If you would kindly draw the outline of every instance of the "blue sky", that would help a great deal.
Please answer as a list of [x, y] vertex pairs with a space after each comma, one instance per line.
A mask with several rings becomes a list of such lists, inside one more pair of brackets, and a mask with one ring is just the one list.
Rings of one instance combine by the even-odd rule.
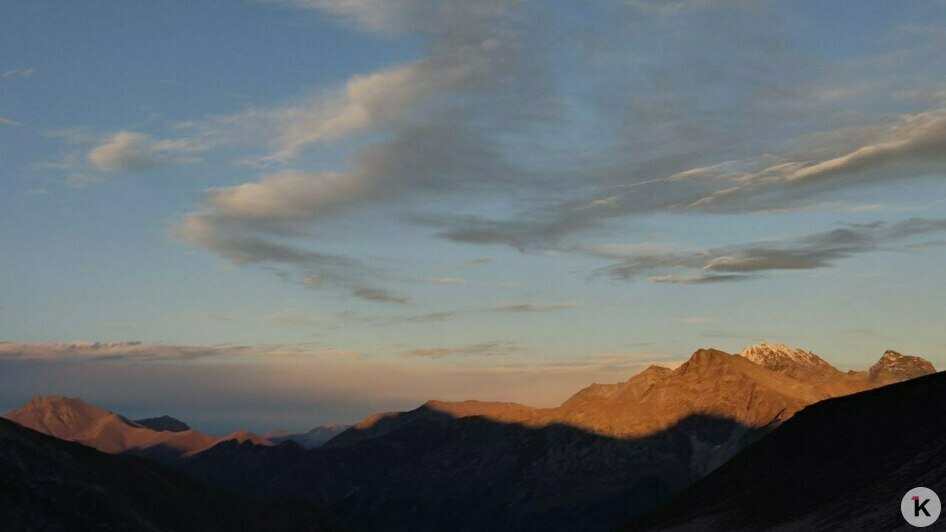
[[405, 408], [432, 397], [500, 399], [552, 405], [589, 382], [621, 381], [650, 363], [675, 364], [703, 345], [734, 351], [763, 340], [810, 349], [842, 368], [865, 368], [890, 347], [946, 365], [941, 324], [946, 298], [942, 280], [946, 238], [946, 78], [944, 2], [779, 2], [759, 0], [606, 0], [588, 3], [499, 0], [277, 0], [217, 2], [11, 1], [0, 8], [0, 341], [4, 341], [1, 406], [11, 407], [38, 393], [75, 394], [130, 414], [172, 413], [220, 431], [238, 425], [300, 429], [322, 422], [350, 421], [378, 409]]

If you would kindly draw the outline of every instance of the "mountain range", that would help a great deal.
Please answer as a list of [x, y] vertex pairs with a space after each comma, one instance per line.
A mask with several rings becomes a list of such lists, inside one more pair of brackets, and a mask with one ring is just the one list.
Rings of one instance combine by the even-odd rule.
[[412, 411], [371, 415], [315, 450], [225, 444], [189, 458], [179, 465], [200, 478], [260, 496], [300, 496], [327, 504], [344, 523], [358, 529], [419, 530], [472, 530], [607, 529], [656, 507], [672, 494], [692, 484], [810, 404], [831, 397], [878, 387], [890, 380], [873, 376], [894, 375], [904, 379], [935, 371], [926, 360], [886, 352], [868, 371], [840, 372], [815, 355], [779, 345], [759, 345], [735, 356], [713, 349], [701, 349], [677, 369], [651, 367], [621, 384], [591, 385], [554, 408], [539, 409], [513, 403], [431, 401]]
[[653, 366], [619, 384], [592, 384], [554, 408], [534, 408], [513, 403], [471, 401], [453, 402], [431, 401], [412, 411], [375, 414], [341, 431], [319, 448], [297, 443], [298, 435], [271, 434], [271, 439], [239, 433], [221, 439], [204, 435], [179, 422], [130, 421], [116, 414], [66, 398], [38, 398], [7, 415], [9, 419], [54, 436], [91, 445], [108, 452], [152, 455], [209, 483], [259, 498], [302, 498], [325, 506], [343, 523], [356, 529], [415, 530], [594, 530], [609, 529], [656, 508], [674, 494], [695, 483], [814, 403], [935, 372], [929, 361], [888, 351], [868, 370], [841, 372], [813, 353], [780, 345], [760, 344], [735, 355], [712, 349], [700, 349], [676, 369]]

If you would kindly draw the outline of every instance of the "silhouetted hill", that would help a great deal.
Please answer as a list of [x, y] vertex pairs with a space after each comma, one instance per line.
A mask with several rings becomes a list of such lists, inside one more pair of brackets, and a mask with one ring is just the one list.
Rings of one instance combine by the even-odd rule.
[[191, 429], [190, 427], [184, 422], [169, 416], [165, 415], [158, 417], [135, 420], [134, 423], [156, 431], [183, 432]]
[[777, 528], [781, 530], [913, 530], [900, 515], [899, 503], [903, 495], [912, 487], [925, 486], [941, 494], [946, 493], [946, 399], [946, 373], [939, 373], [853, 395], [824, 401], [807, 408], [710, 475], [673, 499], [656, 513], [630, 527], [634, 530], [757, 530]]
[[181, 462], [185, 470], [217, 484], [236, 487], [261, 496], [298, 496], [321, 502], [351, 528], [370, 530], [606, 530], [650, 508], [701, 476], [692, 465], [701, 462], [700, 453], [737, 436], [750, 442], [757, 432], [729, 420], [694, 415], [652, 436], [635, 439], [610, 438], [565, 425], [551, 425], [539, 428], [497, 422], [478, 416], [456, 418], [425, 406], [410, 413], [410, 420], [383, 435], [344, 446], [306, 450], [291, 444], [267, 447], [225, 442]]
[[305, 448], [315, 448], [320, 447], [348, 428], [351, 425], [335, 424], [329, 424], [315, 427], [304, 433], [290, 433], [278, 430], [267, 433], [264, 437], [274, 444], [290, 441], [294, 442]]
[[319, 531], [332, 529], [326, 514], [307, 504], [266, 504], [243, 497], [219, 492], [166, 466], [137, 457], [109, 455], [79, 444], [64, 441], [41, 434], [0, 418], [0, 528], [13, 531], [126, 530], [204, 531], [263, 530]]

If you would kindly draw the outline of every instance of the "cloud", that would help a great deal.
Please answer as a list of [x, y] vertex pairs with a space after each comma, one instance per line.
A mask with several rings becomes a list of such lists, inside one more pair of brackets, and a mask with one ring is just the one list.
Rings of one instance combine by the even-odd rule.
[[[342, 216], [369, 205], [392, 202], [418, 203], [446, 196], [483, 193], [492, 185], [519, 186], [520, 168], [505, 157], [494, 131], [500, 123], [515, 124], [541, 116], [547, 105], [540, 75], [524, 77], [519, 74], [539, 68], [523, 61], [515, 30], [503, 19], [513, 2], [382, 2], [357, 0], [352, 2], [286, 2], [297, 7], [319, 9], [345, 18], [370, 31], [423, 31], [431, 36], [423, 57], [411, 62], [352, 77], [339, 88], [318, 92], [289, 105], [253, 109], [179, 125], [216, 145], [263, 144], [268, 152], [257, 160], [267, 164], [288, 164], [309, 147], [372, 134], [372, 140], [351, 153], [349, 169], [337, 172], [310, 172], [288, 169], [262, 175], [257, 181], [206, 190], [204, 209], [184, 215], [171, 233], [181, 242], [204, 248], [237, 264], [268, 263], [281, 265], [281, 275], [318, 279], [306, 287], [340, 287], [363, 299], [386, 303], [405, 303], [409, 299], [379, 285], [380, 276], [353, 260], [308, 250], [309, 245], [290, 242], [312, 238], [313, 231], [297, 231], [303, 224], [316, 225], [330, 216]], [[143, 157], [131, 157], [137, 167], [151, 164], [153, 154], [148, 150]]]
[[[630, 280], [651, 273], [650, 281], [658, 283], [695, 284], [740, 281], [753, 279], [763, 273], [796, 270], [809, 270], [833, 267], [838, 261], [860, 254], [887, 248], [906, 249], [911, 238], [946, 231], [946, 220], [914, 218], [891, 224], [880, 221], [866, 224], [849, 224], [835, 230], [731, 246], [685, 251], [672, 250], [618, 254], [609, 251], [610, 247], [586, 246], [584, 250], [608, 258], [621, 258], [621, 262], [605, 268], [604, 272], [615, 279]], [[662, 270], [690, 270], [688, 273], [660, 273]]]
[[654, 283], [679, 284], [705, 284], [747, 280], [753, 278], [753, 276], [743, 275], [657, 275], [649, 278], [650, 281]]
[[78, 362], [84, 361], [141, 362], [193, 362], [208, 359], [233, 362], [261, 360], [331, 357], [336, 356], [348, 357], [357, 352], [352, 350], [328, 348], [306, 344], [264, 345], [251, 346], [241, 345], [214, 345], [208, 346], [167, 344], [161, 343], [75, 341], [66, 343], [47, 342], [43, 343], [26, 343], [0, 342], [0, 360], [20, 360]]
[[493, 309], [493, 311], [506, 312], [544, 312], [576, 308], [580, 307], [580, 304], [572, 302], [553, 303], [548, 305], [525, 302], [508, 302], [499, 307]]
[[485, 265], [492, 264], [494, 260], [488, 257], [482, 257], [484, 258], [480, 258], [472, 259], [468, 261], [470, 264], [479, 265]]
[[22, 126], [23, 124], [19, 122], [0, 116], [0, 125], [13, 126]]
[[287, 310], [264, 316], [260, 319], [266, 323], [281, 328], [287, 328], [304, 327], [302, 328], [317, 327], [334, 326], [344, 322], [346, 316], [339, 314], [306, 314], [291, 310]]
[[[769, 156], [733, 163], [723, 171], [711, 168], [690, 170], [688, 178], [717, 180], [725, 183], [716, 190], [693, 201], [689, 207], [701, 210], [714, 210], [718, 208], [737, 208], [740, 203], [750, 206], [755, 205], [752, 199], [778, 192], [788, 197], [803, 196], [831, 187], [849, 186], [883, 180], [898, 180], [921, 176], [939, 170], [946, 161], [946, 109], [933, 109], [921, 113], [905, 115], [885, 124], [846, 129], [813, 137], [811, 141], [819, 145], [776, 157]], [[860, 146], [846, 147], [852, 138], [861, 140]], [[824, 156], [832, 152], [842, 152], [838, 155]]]
[[411, 357], [437, 359], [446, 357], [461, 356], [496, 356], [508, 354], [519, 349], [514, 343], [503, 343], [493, 342], [453, 348], [424, 348], [408, 350], [404, 352], [404, 356]]
[[353, 295], [362, 299], [382, 303], [389, 303], [406, 304], [410, 301], [410, 297], [395, 294], [383, 289], [366, 287], [359, 287], [352, 291]]
[[139, 171], [157, 167], [191, 163], [197, 161], [191, 156], [185, 157], [181, 154], [190, 154], [207, 150], [210, 146], [190, 139], [162, 140], [153, 138], [146, 134], [130, 131], [120, 131], [108, 137], [100, 144], [92, 148], [88, 154], [89, 161], [97, 168], [104, 171]]
[[25, 68], [23, 69], [14, 69], [6, 70], [0, 73], [0, 77], [5, 79], [20, 78], [26, 78], [31, 77], [34, 73], [34, 68]]
[[431, 284], [438, 285], [458, 285], [463, 284], [463, 280], [455, 278], [451, 278], [436, 278], [429, 281]]
[[102, 342], [76, 341], [68, 343], [18, 343], [6, 342], [0, 343], [0, 359], [33, 360], [98, 360], [151, 361], [191, 361], [213, 357], [229, 357], [247, 355], [249, 348], [241, 346], [196, 346], [161, 344], [147, 344], [139, 342], [122, 342], [118, 343]]
[[414, 31], [437, 34], [468, 31], [471, 25], [483, 24], [485, 20], [501, 15], [522, 0], [345, 0], [340, 2], [333, 0], [263, 0], [301, 8], [324, 11], [351, 21], [358, 26], [368, 31], [386, 33], [397, 33]]
[[317, 174], [308, 174], [288, 170], [265, 176], [255, 183], [247, 183], [231, 187], [207, 190], [207, 204], [219, 215], [235, 219], [258, 220], [310, 219], [325, 215], [332, 210], [361, 199], [366, 193], [369, 185], [364, 178], [354, 175], [329, 173]]
[[372, 302], [405, 304], [410, 299], [375, 285], [383, 276], [355, 259], [312, 251], [274, 240], [259, 228], [235, 219], [213, 213], [196, 213], [185, 216], [169, 231], [172, 237], [182, 243], [203, 248], [238, 265], [261, 264], [291, 267], [292, 272], [277, 268], [275, 272], [285, 280], [294, 280], [307, 289], [321, 289], [325, 283], [345, 290], [356, 297]]

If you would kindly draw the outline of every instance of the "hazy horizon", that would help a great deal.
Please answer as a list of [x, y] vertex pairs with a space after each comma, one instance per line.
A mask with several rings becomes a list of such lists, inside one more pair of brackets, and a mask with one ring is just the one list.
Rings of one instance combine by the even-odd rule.
[[703, 346], [734, 353], [762, 341], [810, 350], [841, 369], [865, 369], [890, 348], [946, 368], [946, 340], [942, 333], [946, 244], [946, 62], [946, 3], [861, 1], [803, 4], [762, 0], [608, 0], [592, 3], [503, 0], [248, 0], [223, 3], [13, 1], [0, 6], [0, 159], [0, 409], [10, 410], [35, 395], [72, 395], [131, 417], [173, 415], [205, 431], [289, 429], [300, 432], [324, 423], [356, 421], [373, 412], [412, 408], [429, 399], [504, 400], [551, 407], [592, 382], [621, 382], [651, 364], [674, 366]]

